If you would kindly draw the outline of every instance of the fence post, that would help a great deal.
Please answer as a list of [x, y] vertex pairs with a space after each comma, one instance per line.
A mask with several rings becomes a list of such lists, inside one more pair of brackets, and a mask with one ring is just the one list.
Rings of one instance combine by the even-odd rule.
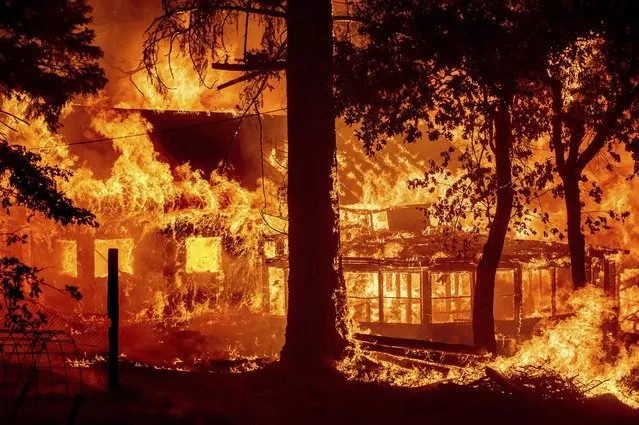
[[110, 321], [110, 326], [108, 330], [109, 348], [108, 379], [108, 385], [111, 390], [120, 387], [118, 366], [119, 348], [119, 295], [118, 272], [118, 250], [114, 248], [108, 248], [108, 271], [107, 294], [107, 314]]

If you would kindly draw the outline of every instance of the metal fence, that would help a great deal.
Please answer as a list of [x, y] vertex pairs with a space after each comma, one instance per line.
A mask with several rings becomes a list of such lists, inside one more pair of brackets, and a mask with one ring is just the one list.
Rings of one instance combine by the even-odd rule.
[[4, 424], [24, 424], [37, 421], [45, 417], [48, 423], [73, 423], [80, 413], [83, 390], [82, 367], [75, 341], [68, 332], [47, 330], [31, 331], [22, 331], [0, 330], [0, 422]]

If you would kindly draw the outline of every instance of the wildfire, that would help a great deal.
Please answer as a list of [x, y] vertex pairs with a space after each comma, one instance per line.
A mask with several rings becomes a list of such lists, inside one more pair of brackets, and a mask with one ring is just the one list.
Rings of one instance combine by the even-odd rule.
[[[285, 261], [286, 248], [282, 242], [264, 238], [286, 233], [285, 185], [286, 161], [285, 143], [274, 143], [262, 159], [279, 172], [282, 182], [265, 177], [251, 191], [219, 169], [207, 175], [188, 164], [174, 164], [157, 149], [153, 126], [138, 109], [193, 111], [237, 111], [239, 89], [212, 91], [209, 86], [232, 79], [237, 75], [212, 71], [203, 82], [185, 56], [177, 56], [170, 64], [160, 62], [158, 72], [167, 86], [161, 95], [141, 71], [130, 76], [133, 85], [113, 84], [109, 97], [93, 101], [84, 135], [90, 141], [107, 144], [115, 153], [112, 163], [105, 159], [99, 171], [91, 168], [81, 154], [73, 155], [63, 136], [52, 134], [39, 119], [11, 134], [11, 143], [22, 144], [42, 155], [44, 164], [54, 164], [74, 174], [68, 181], [60, 180], [60, 188], [80, 206], [93, 211], [101, 224], [101, 229], [78, 231], [77, 241], [46, 220], [34, 219], [30, 224], [30, 234], [34, 242], [56, 247], [56, 271], [66, 279], [105, 278], [108, 273], [107, 260], [109, 247], [119, 249], [119, 268], [124, 285], [127, 317], [131, 324], [141, 326], [148, 321], [182, 325], [187, 322], [203, 328], [214, 320], [227, 326], [253, 313], [261, 322], [285, 317], [288, 303], [287, 283], [288, 271]], [[522, 318], [547, 318], [551, 311], [571, 315], [560, 321], [542, 320], [537, 336], [522, 343], [514, 356], [445, 371], [428, 364], [400, 367], [401, 359], [390, 356], [375, 356], [356, 346], [352, 354], [336, 366], [350, 379], [412, 387], [444, 382], [467, 383], [483, 375], [486, 364], [508, 375], [523, 366], [541, 365], [580, 385], [588, 395], [611, 393], [629, 405], [639, 407], [639, 393], [626, 382], [639, 368], [639, 349], [623, 346], [610, 326], [618, 313], [623, 330], [637, 332], [636, 316], [639, 309], [639, 285], [621, 285], [619, 312], [611, 298], [592, 286], [572, 294], [565, 277], [550, 285], [559, 275], [549, 269], [530, 263], [521, 276]], [[424, 148], [391, 143], [373, 159], [365, 157], [356, 139], [342, 136], [339, 142], [338, 165], [342, 226], [358, 228], [342, 238], [365, 235], [382, 242], [382, 248], [371, 257], [397, 259], [407, 242], [382, 238], [381, 234], [390, 233], [393, 223], [386, 210], [403, 205], [426, 206], [443, 197], [456, 174], [442, 175], [436, 191], [408, 189], [407, 180], [424, 177], [428, 157]], [[350, 320], [355, 329], [360, 322], [394, 326], [422, 326], [427, 319], [433, 324], [470, 324], [473, 277], [472, 271], [432, 271], [425, 281], [418, 269], [345, 272]], [[514, 271], [499, 270], [496, 285], [496, 320], [514, 320]], [[614, 210], [636, 202], [628, 182], [602, 180], [606, 190], [601, 209]], [[629, 226], [616, 229], [613, 237], [634, 249], [639, 220], [630, 217]], [[93, 276], [83, 275], [80, 245], [87, 242], [93, 257]], [[558, 200], [550, 200], [546, 206], [556, 223], [564, 219]], [[1, 107], [17, 116], [25, 115], [21, 105], [12, 100]], [[236, 370], [252, 370], [260, 366], [254, 357]], [[261, 337], [277, 346], [275, 332], [269, 328]], [[630, 282], [637, 277], [627, 270], [621, 280]], [[593, 241], [611, 242], [613, 238], [599, 235]], [[234, 348], [233, 357], [242, 357], [241, 348]], [[277, 104], [272, 96], [263, 102]], [[553, 306], [553, 290], [559, 301]], [[184, 368], [181, 360], [172, 366]], [[90, 284], [80, 288], [92, 292]]]
[[535, 365], [542, 365], [556, 372], [567, 380], [577, 380], [588, 395], [611, 393], [628, 404], [635, 407], [639, 406], [639, 392], [628, 387], [625, 381], [634, 375], [639, 365], [639, 351], [637, 347], [626, 348], [614, 335], [614, 326], [615, 314], [614, 302], [599, 289], [591, 286], [572, 293], [568, 303], [575, 315], [556, 323], [547, 322], [541, 330], [539, 335], [528, 341], [522, 343], [517, 354], [512, 357], [498, 359], [492, 364], [495, 368], [507, 373], [520, 366]]
[[569, 318], [556, 322], [548, 321], [541, 325], [538, 335], [522, 343], [515, 355], [508, 357], [499, 357], [488, 363], [483, 362], [463, 368], [451, 368], [446, 374], [427, 366], [400, 367], [397, 363], [386, 360], [374, 359], [375, 368], [371, 368], [370, 354], [357, 347], [351, 356], [338, 364], [338, 369], [350, 379], [372, 382], [382, 382], [397, 386], [416, 387], [445, 381], [466, 384], [483, 376], [483, 368], [489, 366], [507, 375], [515, 373], [524, 366], [542, 367], [556, 373], [564, 379], [573, 383], [588, 396], [611, 393], [630, 406], [639, 407], [639, 391], [629, 383], [639, 367], [639, 347], [627, 347], [614, 337], [611, 325], [614, 321], [615, 311], [614, 302], [599, 289], [590, 286], [572, 294], [568, 303], [573, 313]]

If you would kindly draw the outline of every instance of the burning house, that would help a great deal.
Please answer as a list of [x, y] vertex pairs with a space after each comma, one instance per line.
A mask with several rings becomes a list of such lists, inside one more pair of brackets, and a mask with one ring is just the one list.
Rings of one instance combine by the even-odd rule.
[[[119, 249], [119, 268], [122, 284], [121, 307], [130, 321], [158, 320], [176, 323], [200, 316], [229, 321], [244, 320], [259, 321], [266, 317], [281, 340], [286, 312], [287, 251], [283, 186], [285, 167], [285, 116], [263, 116], [261, 139], [258, 120], [249, 117], [240, 122], [234, 114], [161, 112], [149, 110], [75, 108], [66, 118], [64, 155], [49, 148], [44, 154], [71, 160], [77, 172], [64, 188], [75, 201], [95, 212], [101, 225], [96, 229], [65, 228], [39, 223], [30, 230], [35, 243], [24, 246], [24, 255], [39, 261], [50, 281], [78, 285], [84, 294], [82, 313], [104, 313], [106, 305], [107, 250], [114, 247]], [[386, 178], [387, 169], [396, 170], [398, 163], [405, 165], [390, 187], [374, 188], [386, 197], [370, 199], [371, 172], [363, 176], [361, 164], [343, 163], [341, 213], [344, 269], [350, 315], [361, 331], [387, 336], [472, 344], [471, 322], [475, 271], [483, 243], [482, 237], [472, 239], [460, 250], [424, 219], [429, 194], [412, 193], [405, 188], [405, 174], [419, 171], [418, 155], [401, 150], [390, 154], [401, 157], [372, 165], [372, 174]], [[530, 337], [539, 320], [569, 314], [566, 302], [571, 292], [568, 245], [534, 240], [510, 240], [505, 250], [496, 281], [494, 308], [496, 328], [504, 345]], [[589, 279], [619, 302], [619, 251], [589, 247]], [[53, 293], [48, 301], [57, 308], [78, 309], [76, 305]], [[353, 151], [357, 148], [345, 137], [340, 149]]]
[[[344, 206], [341, 211], [346, 234], [357, 234], [344, 237], [343, 262], [350, 313], [361, 329], [380, 335], [472, 345], [472, 309], [475, 272], [483, 244], [482, 237], [464, 246], [463, 250], [455, 248], [440, 234], [424, 225], [422, 206], [405, 206], [373, 211], [354, 210]], [[510, 240], [503, 254], [496, 280], [494, 307], [496, 331], [504, 343], [521, 341], [532, 336], [536, 324], [543, 318], [557, 318], [571, 314], [566, 302], [573, 291], [570, 274], [568, 248], [566, 244], [529, 240]], [[589, 247], [589, 280], [616, 300], [619, 299], [619, 277], [618, 268], [620, 250]], [[286, 278], [286, 257], [283, 251], [278, 255], [268, 255], [266, 261], [272, 312], [283, 315], [285, 298], [279, 295], [284, 289], [283, 283]]]

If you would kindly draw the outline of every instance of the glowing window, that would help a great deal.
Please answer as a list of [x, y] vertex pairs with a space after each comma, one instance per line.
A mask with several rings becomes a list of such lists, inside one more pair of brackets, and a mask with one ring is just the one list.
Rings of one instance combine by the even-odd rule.
[[266, 240], [264, 246], [264, 254], [266, 258], [275, 258], [277, 255], [277, 247], [276, 242], [271, 240]]
[[349, 308], [352, 315], [353, 319], [359, 322], [379, 322], [379, 281], [377, 272], [344, 272], [344, 276], [346, 284]]
[[493, 313], [495, 320], [514, 320], [514, 270], [497, 270], [495, 281], [494, 300], [494, 304]]
[[382, 211], [378, 212], [374, 212], [371, 216], [372, 228], [374, 231], [383, 230], [388, 230], [389, 228], [388, 215], [386, 211]]
[[220, 237], [190, 237], [186, 239], [186, 272], [191, 273], [202, 272], [217, 273], [221, 271], [222, 245]]
[[285, 272], [283, 268], [268, 267], [268, 275], [269, 309], [270, 313], [274, 315], [284, 316], [286, 313], [286, 281]]
[[421, 285], [419, 273], [397, 272], [384, 272], [383, 277], [383, 319], [384, 323], [396, 323], [417, 324], [421, 324]]
[[56, 243], [56, 250], [59, 254], [58, 259], [58, 269], [60, 274], [73, 277], [77, 277], [78, 272], [77, 261], [77, 242], [73, 240], [58, 240]]
[[134, 244], [132, 239], [121, 239], [101, 240], [95, 239], [94, 266], [94, 273], [95, 277], [106, 277], [108, 274], [108, 248], [114, 248], [118, 249], [118, 268], [121, 273], [133, 274], [133, 252]]
[[430, 276], [432, 304], [432, 323], [464, 322], [471, 321], [472, 305], [472, 294], [471, 290], [472, 284], [471, 272], [432, 272]]
[[523, 314], [524, 318], [550, 316], [552, 313], [552, 270], [548, 269], [529, 269], [523, 271], [522, 278], [522, 306]]

